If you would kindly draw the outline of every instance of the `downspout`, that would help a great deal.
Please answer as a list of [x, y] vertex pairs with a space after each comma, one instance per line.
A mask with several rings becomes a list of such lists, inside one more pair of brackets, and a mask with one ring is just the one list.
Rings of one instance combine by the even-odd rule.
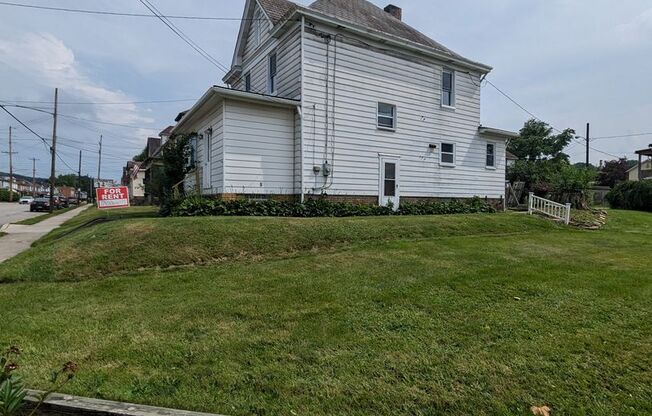
[[304, 103], [304, 67], [305, 63], [304, 54], [304, 40], [305, 20], [305, 16], [302, 15], [301, 22], [300, 37], [301, 73], [300, 77], [301, 87], [300, 86], [301, 102], [299, 108], [299, 112], [301, 125], [299, 142], [300, 150], [300, 202], [304, 203], [304, 130], [305, 126], [302, 108]]

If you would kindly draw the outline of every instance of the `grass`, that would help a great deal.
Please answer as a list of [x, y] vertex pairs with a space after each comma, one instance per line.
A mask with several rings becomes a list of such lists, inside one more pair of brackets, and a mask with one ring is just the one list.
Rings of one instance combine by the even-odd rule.
[[2, 237], [6, 235], [7, 235], [7, 233], [1, 232], [0, 233], [0, 237]]
[[[312, 415], [477, 414], [528, 414], [531, 405], [549, 405], [555, 414], [642, 415], [651, 414], [652, 344], [649, 237], [652, 232], [652, 214], [611, 211], [608, 224], [599, 231], [584, 231], [561, 227], [523, 215], [331, 220], [307, 220], [299, 225], [313, 232], [300, 233], [292, 220], [282, 225], [275, 219], [202, 219], [199, 224], [209, 236], [227, 241], [212, 248], [244, 247], [261, 257], [235, 256], [218, 264], [168, 271], [144, 271], [110, 276], [110, 267], [103, 276], [77, 281], [39, 281], [40, 277], [0, 286], [0, 344], [18, 344], [24, 348], [22, 374], [30, 386], [44, 389], [50, 368], [69, 359], [79, 362], [79, 376], [65, 388], [68, 393], [234, 415], [308, 414]], [[177, 233], [200, 219], [132, 219], [95, 226], [98, 241], [100, 227], [143, 224]], [[158, 243], [159, 250], [179, 259], [188, 239], [184, 233]], [[57, 239], [31, 250], [68, 243], [90, 244], [89, 229]], [[142, 235], [144, 251], [155, 257], [148, 246], [151, 234]], [[491, 236], [490, 229], [505, 231]], [[246, 233], [253, 242], [244, 244]]]
[[50, 213], [28, 218], [15, 223], [15, 224], [20, 225], [33, 225], [41, 222], [45, 220], [62, 214], [71, 210], [76, 207], [67, 207], [69, 208], [64, 208], [56, 210]]
[[[559, 230], [559, 226], [533, 218], [526, 218], [519, 214], [507, 215], [463, 215], [449, 216], [342, 218], [246, 218], [228, 217], [166, 218], [142, 218], [155, 215], [149, 208], [132, 208], [128, 210], [102, 212], [92, 207], [36, 244], [34, 249], [24, 253], [5, 263], [0, 271], [0, 282], [31, 280], [79, 280], [119, 273], [175, 267], [226, 263], [236, 260], [259, 261], [328, 252], [359, 244], [405, 239], [413, 240], [465, 235], [490, 235]], [[59, 238], [91, 220], [117, 215], [126, 220], [103, 223], [84, 229], [78, 229], [64, 239]]]

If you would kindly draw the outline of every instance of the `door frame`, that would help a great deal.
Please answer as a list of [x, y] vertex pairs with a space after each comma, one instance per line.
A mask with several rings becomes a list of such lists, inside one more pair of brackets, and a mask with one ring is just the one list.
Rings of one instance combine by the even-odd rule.
[[[398, 210], [400, 203], [400, 156], [387, 154], [379, 154], [379, 173], [378, 204], [381, 206], [386, 206], [389, 201], [393, 200], [394, 204], [393, 209]], [[385, 170], [385, 163], [395, 163], [395, 197], [385, 197], [384, 194]]]

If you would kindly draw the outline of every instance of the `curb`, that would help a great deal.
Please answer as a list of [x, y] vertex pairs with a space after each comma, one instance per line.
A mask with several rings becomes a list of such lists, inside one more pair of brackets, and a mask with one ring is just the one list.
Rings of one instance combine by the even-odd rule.
[[[74, 396], [57, 393], [51, 393], [35, 414], [46, 415], [101, 416], [221, 416], [214, 414], [158, 407], [112, 401]], [[44, 392], [36, 390], [29, 390], [25, 398], [28, 408], [38, 404], [39, 396]]]

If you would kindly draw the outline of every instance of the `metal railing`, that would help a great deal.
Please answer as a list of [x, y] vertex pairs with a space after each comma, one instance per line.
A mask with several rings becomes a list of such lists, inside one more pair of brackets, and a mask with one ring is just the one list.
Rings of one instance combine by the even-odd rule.
[[536, 196], [532, 193], [529, 193], [528, 204], [528, 214], [533, 214], [534, 212], [538, 212], [556, 219], [563, 220], [567, 225], [570, 223], [571, 203], [562, 204]]

